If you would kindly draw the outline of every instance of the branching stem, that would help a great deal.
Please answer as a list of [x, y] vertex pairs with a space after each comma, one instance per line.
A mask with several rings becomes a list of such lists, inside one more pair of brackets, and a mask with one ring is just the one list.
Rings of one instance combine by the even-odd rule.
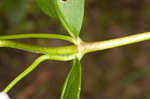
[[[8, 47], [15, 48], [19, 49], [36, 53], [48, 54], [53, 55], [62, 55], [62, 57], [66, 55], [76, 54], [80, 52], [82, 55], [82, 56], [87, 53], [103, 50], [112, 48], [122, 46], [131, 44], [147, 40], [150, 40], [150, 32], [144, 32], [146, 33], [141, 33], [125, 37], [118, 38], [110, 40], [94, 42], [85, 42], [81, 41], [79, 44], [75, 45], [64, 46], [58, 47], [52, 47], [40, 46], [27, 44], [14, 41], [4, 40], [0, 40], [0, 47]], [[5, 38], [9, 39], [9, 36], [5, 36], [7, 37], [0, 37], [0, 39], [7, 39]], [[23, 35], [21, 35], [17, 37], [20, 38], [24, 38]], [[11, 37], [16, 38], [18, 38], [16, 37], [12, 35]], [[33, 37], [30, 35], [26, 35], [26, 37], [28, 36]], [[37, 37], [38, 39], [38, 36]]]
[[35, 60], [31, 66], [30, 66], [23, 72], [12, 81], [3, 91], [4, 93], [8, 93], [12, 87], [14, 87], [17, 83], [31, 72], [42, 62], [46, 60], [49, 60], [49, 56], [45, 55], [44, 55], [42, 56], [41, 56]]
[[[38, 53], [47, 54], [45, 55], [44, 55], [35, 60], [35, 62], [28, 68], [11, 82], [3, 91], [5, 93], [6, 93], [17, 83], [23, 78], [36, 68], [40, 63], [44, 61], [49, 59], [53, 60], [57, 60], [64, 61], [73, 60], [78, 54], [82, 54], [82, 56], [87, 53], [103, 50], [112, 48], [122, 46], [139, 42], [147, 40], [150, 40], [150, 32], [145, 32], [147, 33], [142, 33], [125, 37], [110, 40], [95, 42], [81, 42], [76, 45], [72, 45], [59, 47], [50, 47], [38, 46], [22, 43], [14, 41], [4, 40], [0, 40], [0, 47], [8, 47], [20, 49], [27, 51]], [[4, 39], [9, 39], [9, 36], [8, 36]], [[12, 36], [11, 39], [13, 38], [17, 38]], [[24, 35], [21, 35], [18, 39], [19, 38]], [[1, 37], [0, 37], [1, 39], [3, 38]]]

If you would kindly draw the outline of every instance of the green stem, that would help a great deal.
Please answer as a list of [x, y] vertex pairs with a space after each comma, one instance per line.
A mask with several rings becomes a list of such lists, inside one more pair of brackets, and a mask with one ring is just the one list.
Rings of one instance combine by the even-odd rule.
[[45, 55], [42, 56], [41, 55], [38, 59], [37, 58], [31, 66], [30, 66], [23, 72], [12, 81], [3, 91], [4, 93], [8, 93], [17, 83], [31, 72], [42, 62], [46, 60], [49, 60], [49, 56]]
[[52, 47], [40, 46], [27, 44], [14, 41], [4, 40], [0, 40], [0, 47], [6, 47], [15, 48], [23, 50], [32, 52], [37, 53], [47, 54], [50, 55], [52, 60], [68, 60], [75, 59], [73, 58], [77, 55], [81, 57], [85, 54], [90, 52], [94, 52], [96, 51], [108, 49], [116, 47], [122, 46], [139, 42], [147, 40], [150, 40], [150, 32], [144, 32], [146, 33], [142, 33], [125, 37], [109, 40], [104, 41], [92, 42], [82, 42], [78, 43], [75, 45], [64, 46], [56, 47]]
[[49, 59], [66, 60], [71, 60], [75, 58], [77, 54], [81, 53], [84, 54], [91, 52], [95, 52], [96, 51], [108, 49], [112, 48], [126, 45], [143, 41], [148, 40], [150, 40], [150, 32], [145, 32], [147, 33], [142, 33], [125, 37], [109, 40], [105, 41], [95, 42], [88, 42], [90, 43], [82, 42], [77, 45], [78, 46], [74, 45], [67, 46], [61, 47], [46, 47], [31, 45], [17, 42], [13, 41], [4, 40], [0, 40], [0, 47], [8, 47], [20, 49], [28, 51], [30, 51], [38, 53], [48, 54], [50, 55], [44, 55], [40, 57], [28, 68], [9, 84], [3, 91], [5, 93], [6, 93], [17, 83], [23, 78], [36, 68], [38, 64], [39, 64], [44, 61]]
[[143, 41], [148, 40], [150, 40], [150, 32], [144, 32], [146, 33], [141, 33], [134, 35], [129, 36], [115, 39], [103, 41], [95, 42], [90, 42], [86, 43], [86, 42], [81, 43], [81, 47], [80, 49], [82, 50], [83, 54], [89, 53], [90, 52], [94, 52], [96, 51], [108, 49], [121, 46], [127, 45]]
[[31, 34], [18, 34], [12, 35], [0, 36], [0, 40], [5, 40], [14, 39], [18, 39], [31, 38], [52, 38], [59, 39], [67, 41], [74, 43], [74, 41], [71, 37], [57, 34], [47, 34], [43, 33], [41, 34], [35, 33], [37, 34], [33, 33]]
[[19, 49], [31, 52], [44, 54], [57, 55], [63, 55], [70, 54], [74, 54], [78, 52], [77, 47], [78, 46], [72, 45], [67, 46], [53, 47], [40, 46], [28, 44], [22, 43], [16, 41], [4, 40], [0, 40], [0, 47], [7, 47]]

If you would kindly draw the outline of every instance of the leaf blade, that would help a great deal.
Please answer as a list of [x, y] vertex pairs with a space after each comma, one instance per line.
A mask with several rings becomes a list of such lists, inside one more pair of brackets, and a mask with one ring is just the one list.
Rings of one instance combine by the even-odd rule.
[[84, 0], [37, 0], [37, 2], [40, 7], [46, 14], [59, 20], [68, 32], [72, 37], [78, 38], [78, 37], [80, 33], [81, 28], [84, 14]]
[[56, 9], [55, 11], [54, 7], [55, 9], [54, 5], [55, 7], [53, 0], [37, 0], [37, 3], [39, 7], [40, 7], [43, 12], [49, 16], [57, 19]]
[[72, 63], [72, 66], [71, 71], [70, 71], [64, 84], [63, 90], [61, 96], [61, 98], [59, 99], [79, 99], [80, 98], [81, 84], [81, 65], [79, 60], [78, 59], [74, 59]]
[[58, 9], [62, 15], [65, 19], [61, 19], [62, 23], [66, 29], [67, 29], [71, 36], [73, 36], [78, 37], [80, 33], [81, 28], [84, 14], [84, 0], [67, 0], [66, 2], [60, 1], [62, 0], [57, 0], [57, 2], [59, 9]]

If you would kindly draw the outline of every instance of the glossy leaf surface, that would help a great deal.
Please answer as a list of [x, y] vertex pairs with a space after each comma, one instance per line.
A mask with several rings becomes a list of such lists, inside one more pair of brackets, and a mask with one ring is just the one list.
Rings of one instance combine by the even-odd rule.
[[71, 71], [70, 71], [64, 84], [63, 90], [61, 95], [61, 99], [79, 99], [80, 97], [81, 82], [81, 65], [79, 60], [78, 59], [74, 59], [76, 60], [73, 60]]
[[79, 35], [81, 29], [84, 13], [84, 0], [37, 0], [38, 3], [41, 9], [48, 15], [52, 17], [54, 17], [60, 20], [63, 25], [66, 29], [70, 35], [77, 38]]

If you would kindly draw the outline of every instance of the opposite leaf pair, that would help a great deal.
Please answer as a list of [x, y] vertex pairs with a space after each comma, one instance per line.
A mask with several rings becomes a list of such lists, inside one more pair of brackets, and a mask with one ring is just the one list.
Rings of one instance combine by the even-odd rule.
[[[37, 0], [38, 4], [43, 11], [48, 15], [59, 20], [68, 32], [73, 38], [77, 43], [78, 41], [76, 40], [78, 40], [82, 24], [84, 13], [84, 0]], [[78, 99], [80, 98], [81, 80], [81, 66], [80, 62], [78, 58], [77, 58], [73, 60], [72, 67], [70, 72], [67, 77], [62, 91], [61, 98], [62, 99]]]

